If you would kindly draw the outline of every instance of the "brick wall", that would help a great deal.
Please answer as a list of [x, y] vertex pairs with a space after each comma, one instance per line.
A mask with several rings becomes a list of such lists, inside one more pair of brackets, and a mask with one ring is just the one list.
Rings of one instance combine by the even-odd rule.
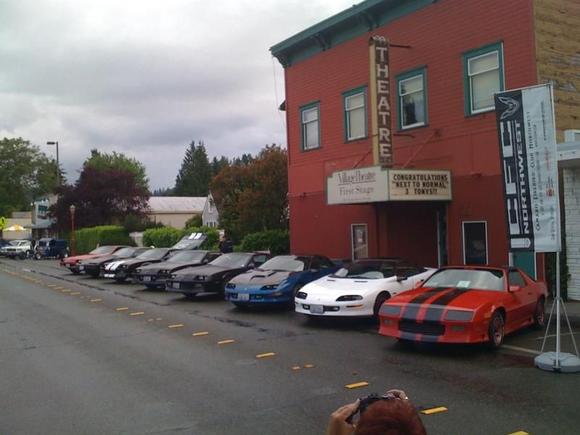
[[564, 187], [563, 185], [565, 208], [566, 252], [570, 278], [568, 282], [568, 298], [575, 300], [580, 300], [580, 168], [566, 168], [563, 171]]

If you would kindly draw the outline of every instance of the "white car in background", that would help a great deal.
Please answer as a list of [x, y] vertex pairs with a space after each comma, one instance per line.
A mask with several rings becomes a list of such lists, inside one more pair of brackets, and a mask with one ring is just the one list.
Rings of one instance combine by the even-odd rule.
[[23, 259], [32, 257], [33, 249], [32, 244], [30, 240], [14, 240], [9, 242], [9, 244], [4, 246], [0, 250], [0, 255], [2, 255], [11, 258], [19, 258]]
[[376, 316], [383, 302], [392, 296], [414, 288], [433, 274], [436, 269], [412, 265], [408, 262], [397, 258], [387, 258], [383, 259], [367, 259], [355, 261], [339, 270], [334, 274], [321, 278], [306, 285], [297, 294], [295, 298], [295, 312], [311, 316], [356, 316], [365, 317]]

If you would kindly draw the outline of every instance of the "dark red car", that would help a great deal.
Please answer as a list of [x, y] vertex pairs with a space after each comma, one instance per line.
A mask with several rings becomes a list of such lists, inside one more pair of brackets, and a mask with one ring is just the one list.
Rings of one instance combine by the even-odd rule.
[[119, 250], [119, 249], [127, 247], [123, 245], [109, 245], [105, 246], [101, 246], [96, 248], [87, 254], [64, 258], [60, 260], [60, 265], [67, 268], [74, 274], [80, 274], [79, 266], [79, 262], [83, 260], [93, 259], [98, 257], [103, 256], [109, 255]]

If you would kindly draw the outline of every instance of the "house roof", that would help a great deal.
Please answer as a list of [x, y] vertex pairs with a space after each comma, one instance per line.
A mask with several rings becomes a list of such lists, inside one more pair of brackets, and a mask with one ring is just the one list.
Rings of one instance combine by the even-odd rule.
[[150, 213], [197, 213], [201, 214], [204, 208], [207, 197], [175, 197], [153, 196], [149, 198], [149, 203]]

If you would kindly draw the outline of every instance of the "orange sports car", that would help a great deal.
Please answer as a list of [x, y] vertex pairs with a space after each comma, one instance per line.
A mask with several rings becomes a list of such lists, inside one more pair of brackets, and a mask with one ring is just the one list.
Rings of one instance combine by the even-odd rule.
[[402, 340], [445, 343], [476, 343], [487, 342], [493, 349], [501, 346], [505, 335], [529, 325], [540, 327], [545, 326], [545, 303], [547, 296], [547, 290], [545, 284], [534, 280], [519, 269], [511, 267], [458, 266], [442, 268], [437, 271], [417, 288], [391, 298], [384, 303], [379, 311], [380, 323], [379, 333]]

